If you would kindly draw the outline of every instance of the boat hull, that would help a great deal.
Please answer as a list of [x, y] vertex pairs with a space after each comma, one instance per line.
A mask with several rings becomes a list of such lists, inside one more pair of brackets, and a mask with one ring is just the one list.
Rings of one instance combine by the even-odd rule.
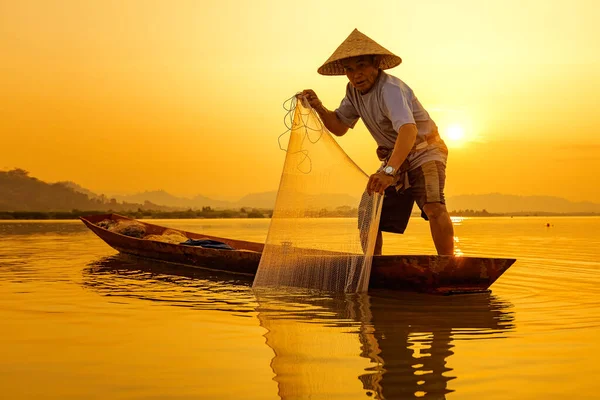
[[[515, 259], [443, 256], [427, 255], [382, 255], [373, 257], [369, 288], [379, 288], [395, 290], [424, 292], [440, 294], [467, 293], [486, 291], [515, 261]], [[192, 239], [206, 238], [226, 243], [237, 250], [228, 250], [210, 249], [135, 238], [119, 234], [98, 226], [97, 223], [106, 220], [134, 220], [117, 214], [99, 214], [81, 217], [82, 222], [93, 232], [110, 246], [121, 253], [199, 268], [203, 268], [253, 276], [257, 270], [264, 245], [260, 243], [250, 242], [199, 234], [138, 221], [145, 226], [147, 234], [160, 234], [168, 229], [177, 231]]]

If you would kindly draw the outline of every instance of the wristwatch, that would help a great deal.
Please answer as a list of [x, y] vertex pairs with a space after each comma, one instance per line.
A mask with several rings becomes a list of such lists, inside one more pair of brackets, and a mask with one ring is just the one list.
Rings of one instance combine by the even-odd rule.
[[394, 167], [387, 165], [389, 166], [384, 167], [383, 172], [387, 175], [394, 176], [396, 172], [396, 169]]

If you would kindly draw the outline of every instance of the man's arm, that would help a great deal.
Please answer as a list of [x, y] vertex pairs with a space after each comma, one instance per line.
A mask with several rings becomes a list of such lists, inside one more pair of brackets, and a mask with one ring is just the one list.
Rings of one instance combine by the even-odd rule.
[[330, 132], [337, 136], [343, 136], [348, 131], [349, 127], [341, 121], [336, 112], [328, 110], [322, 103], [316, 94], [313, 90], [308, 89], [303, 91], [301, 95], [305, 97], [311, 106], [317, 113], [319, 115], [325, 126]]
[[[401, 126], [394, 147], [392, 154], [388, 160], [387, 165], [392, 166], [397, 172], [408, 155], [414, 144], [417, 136], [417, 128], [415, 124], [409, 123]], [[395, 182], [396, 178], [392, 176], [384, 174], [383, 172], [379, 172], [370, 176], [367, 186], [367, 191], [369, 195], [375, 192], [383, 194], [386, 189]]]
[[350, 128], [340, 120], [336, 112], [328, 110], [321, 102], [317, 107], [313, 107], [318, 114], [321, 118], [324, 124], [328, 130], [332, 133], [337, 136], [343, 136]]
[[410, 152], [416, 140], [417, 134], [418, 133], [416, 125], [411, 123], [409, 123], [401, 126], [399, 130], [392, 154], [388, 160], [387, 165], [392, 166], [397, 172]]

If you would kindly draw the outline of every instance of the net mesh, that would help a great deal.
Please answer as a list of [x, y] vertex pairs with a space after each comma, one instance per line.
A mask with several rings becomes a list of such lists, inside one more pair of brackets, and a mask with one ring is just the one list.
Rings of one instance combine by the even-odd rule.
[[381, 210], [382, 196], [378, 194], [369, 195], [364, 192], [369, 178], [345, 153], [327, 130], [314, 110], [293, 97], [289, 102], [289, 142], [276, 202], [267, 238], [253, 287], [292, 286], [338, 292], [361, 292], [367, 290]]

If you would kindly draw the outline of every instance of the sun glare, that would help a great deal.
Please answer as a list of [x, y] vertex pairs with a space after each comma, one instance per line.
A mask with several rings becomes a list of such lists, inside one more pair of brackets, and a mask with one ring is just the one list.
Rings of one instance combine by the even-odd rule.
[[464, 130], [461, 126], [457, 125], [449, 125], [446, 131], [446, 136], [448, 140], [455, 142], [459, 142], [463, 140], [464, 138]]

